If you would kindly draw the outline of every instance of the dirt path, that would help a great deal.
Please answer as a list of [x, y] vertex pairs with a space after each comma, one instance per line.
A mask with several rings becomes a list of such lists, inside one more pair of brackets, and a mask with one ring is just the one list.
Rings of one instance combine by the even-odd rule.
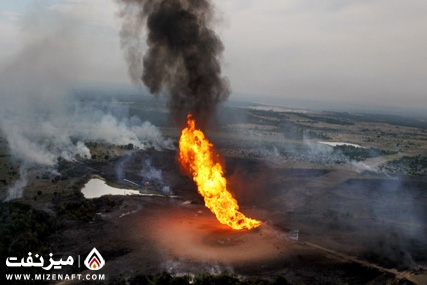
[[333, 255], [336, 258], [340, 260], [355, 262], [364, 266], [374, 268], [382, 272], [386, 272], [395, 275], [397, 279], [401, 280], [402, 279], [406, 279], [414, 283], [414, 284], [421, 285], [425, 284], [426, 283], [422, 283], [417, 279], [413, 279], [413, 274], [407, 271], [399, 271], [395, 269], [388, 269], [367, 261], [361, 260], [355, 257], [340, 253], [336, 251], [329, 249], [323, 247], [309, 242], [304, 242], [304, 244], [309, 246], [323, 251]]

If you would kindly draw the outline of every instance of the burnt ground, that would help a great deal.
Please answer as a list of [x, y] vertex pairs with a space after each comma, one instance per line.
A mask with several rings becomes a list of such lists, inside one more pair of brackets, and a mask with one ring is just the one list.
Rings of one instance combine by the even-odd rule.
[[[104, 177], [108, 182], [124, 186], [130, 186], [122, 179], [128, 179], [142, 184], [148, 178], [141, 172], [146, 160], [150, 160], [151, 166], [162, 171], [163, 182], [151, 182], [153, 190], [158, 190], [162, 184], [169, 186], [174, 197], [127, 197], [112, 196], [90, 200], [96, 210], [89, 220], [80, 220], [66, 214], [58, 216], [60, 227], [50, 240], [52, 250], [61, 255], [90, 251], [95, 246], [108, 261], [102, 270], [110, 279], [120, 276], [130, 277], [138, 273], [152, 274], [166, 271], [177, 274], [219, 273], [225, 271], [248, 277], [270, 277], [283, 273], [292, 284], [426, 284], [426, 275], [416, 271], [418, 265], [426, 266], [427, 236], [426, 214], [427, 197], [425, 180], [406, 177], [400, 179], [373, 176], [337, 169], [293, 169], [274, 167], [259, 159], [229, 157], [225, 159], [226, 173], [230, 188], [239, 202], [242, 212], [265, 223], [260, 228], [250, 231], [235, 232], [219, 224], [212, 215], [203, 205], [203, 201], [190, 178], [180, 174], [175, 158], [175, 151], [136, 151], [131, 154], [104, 162], [86, 162], [87, 171]], [[299, 241], [290, 240], [289, 232], [299, 229]], [[75, 201], [86, 200], [79, 195], [75, 195]], [[57, 206], [64, 202], [58, 199]]]

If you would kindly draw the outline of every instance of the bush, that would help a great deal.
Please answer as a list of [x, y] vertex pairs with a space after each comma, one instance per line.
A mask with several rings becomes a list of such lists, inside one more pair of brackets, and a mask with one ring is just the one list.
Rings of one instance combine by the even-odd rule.
[[49, 235], [53, 233], [56, 228], [56, 219], [44, 212], [36, 210], [29, 205], [15, 202], [9, 203], [0, 203], [0, 259], [5, 260], [8, 256], [26, 257], [29, 249], [36, 249], [40, 250], [39, 254], [46, 254], [47, 249], [44, 246], [44, 242], [48, 239]]
[[97, 207], [90, 201], [84, 200], [80, 200], [82, 201], [78, 201], [68, 202], [63, 204], [58, 207], [58, 214], [66, 214], [70, 216], [71, 218], [79, 220], [84, 222], [88, 222], [92, 220], [97, 210]]
[[[273, 281], [270, 281], [258, 278], [254, 279], [241, 280], [235, 276], [225, 272], [218, 275], [204, 274], [197, 276], [192, 281], [188, 275], [182, 276], [173, 276], [169, 273], [165, 273], [153, 276], [153, 275], [138, 274], [128, 279], [128, 284], [133, 285], [187, 285], [191, 284], [198, 285], [287, 285], [291, 284], [284, 276], [280, 275], [276, 277]], [[110, 280], [109, 284], [125, 284], [126, 282], [123, 277]]]

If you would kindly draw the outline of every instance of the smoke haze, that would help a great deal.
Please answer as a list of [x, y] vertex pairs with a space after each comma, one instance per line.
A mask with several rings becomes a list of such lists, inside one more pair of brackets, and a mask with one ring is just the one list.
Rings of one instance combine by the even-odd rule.
[[[175, 121], [182, 125], [185, 121], [187, 114], [191, 112], [199, 124], [203, 127], [214, 111], [218, 103], [227, 99], [230, 93], [228, 80], [221, 76], [220, 58], [224, 48], [222, 43], [217, 34], [212, 29], [214, 8], [211, 1], [205, 0], [194, 1], [184, 0], [165, 0], [161, 1], [141, 0], [122, 0], [123, 6], [121, 13], [123, 24], [121, 32], [121, 42], [129, 68], [129, 74], [134, 82], [141, 80], [149, 89], [151, 93], [158, 94], [164, 91], [170, 94], [170, 108], [171, 114]], [[140, 36], [143, 32], [143, 28], [146, 28], [148, 48], [143, 55], [143, 46], [140, 42]]]
[[174, 147], [170, 140], [165, 140], [159, 130], [149, 122], [143, 122], [136, 116], [130, 118], [127, 106], [120, 107], [107, 99], [102, 102], [79, 99], [71, 90], [77, 80], [81, 80], [79, 73], [87, 67], [85, 46], [78, 44], [79, 34], [82, 24], [75, 19], [44, 13], [42, 9], [34, 9], [22, 22], [22, 36], [24, 45], [17, 55], [9, 60], [0, 71], [0, 92], [2, 100], [0, 107], [0, 129], [7, 142], [12, 157], [20, 163], [20, 178], [8, 190], [6, 201], [21, 197], [27, 182], [27, 169], [33, 166], [45, 166], [55, 172], [58, 156], [70, 161], [77, 156], [90, 159], [90, 151], [84, 142], [97, 141], [118, 145], [132, 144], [139, 149], [150, 147], [158, 149]]

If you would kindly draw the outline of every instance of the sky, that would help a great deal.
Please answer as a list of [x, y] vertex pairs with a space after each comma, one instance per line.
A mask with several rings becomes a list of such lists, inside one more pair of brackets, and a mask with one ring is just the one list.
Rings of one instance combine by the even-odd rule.
[[[329, 102], [347, 107], [356, 104], [370, 106], [384, 106], [427, 111], [427, 29], [427, 1], [421, 0], [270, 0], [217, 0], [216, 28], [225, 46], [222, 62], [224, 74], [229, 78], [233, 92], [232, 98], [257, 98], [259, 102], [284, 102], [288, 99], [298, 99], [316, 102]], [[118, 16], [119, 6], [114, 0], [47, 0], [43, 1], [17, 0], [2, 0], [0, 6], [0, 72], [8, 72], [27, 49], [34, 48], [44, 49], [47, 44], [50, 49], [39, 59], [49, 62], [46, 69], [33, 71], [42, 73], [53, 72], [58, 68], [70, 70], [66, 74], [67, 80], [75, 82], [130, 83], [125, 61], [120, 46], [119, 32], [122, 23]], [[18, 61], [31, 69], [31, 61], [36, 59], [30, 57], [27, 61]]]

